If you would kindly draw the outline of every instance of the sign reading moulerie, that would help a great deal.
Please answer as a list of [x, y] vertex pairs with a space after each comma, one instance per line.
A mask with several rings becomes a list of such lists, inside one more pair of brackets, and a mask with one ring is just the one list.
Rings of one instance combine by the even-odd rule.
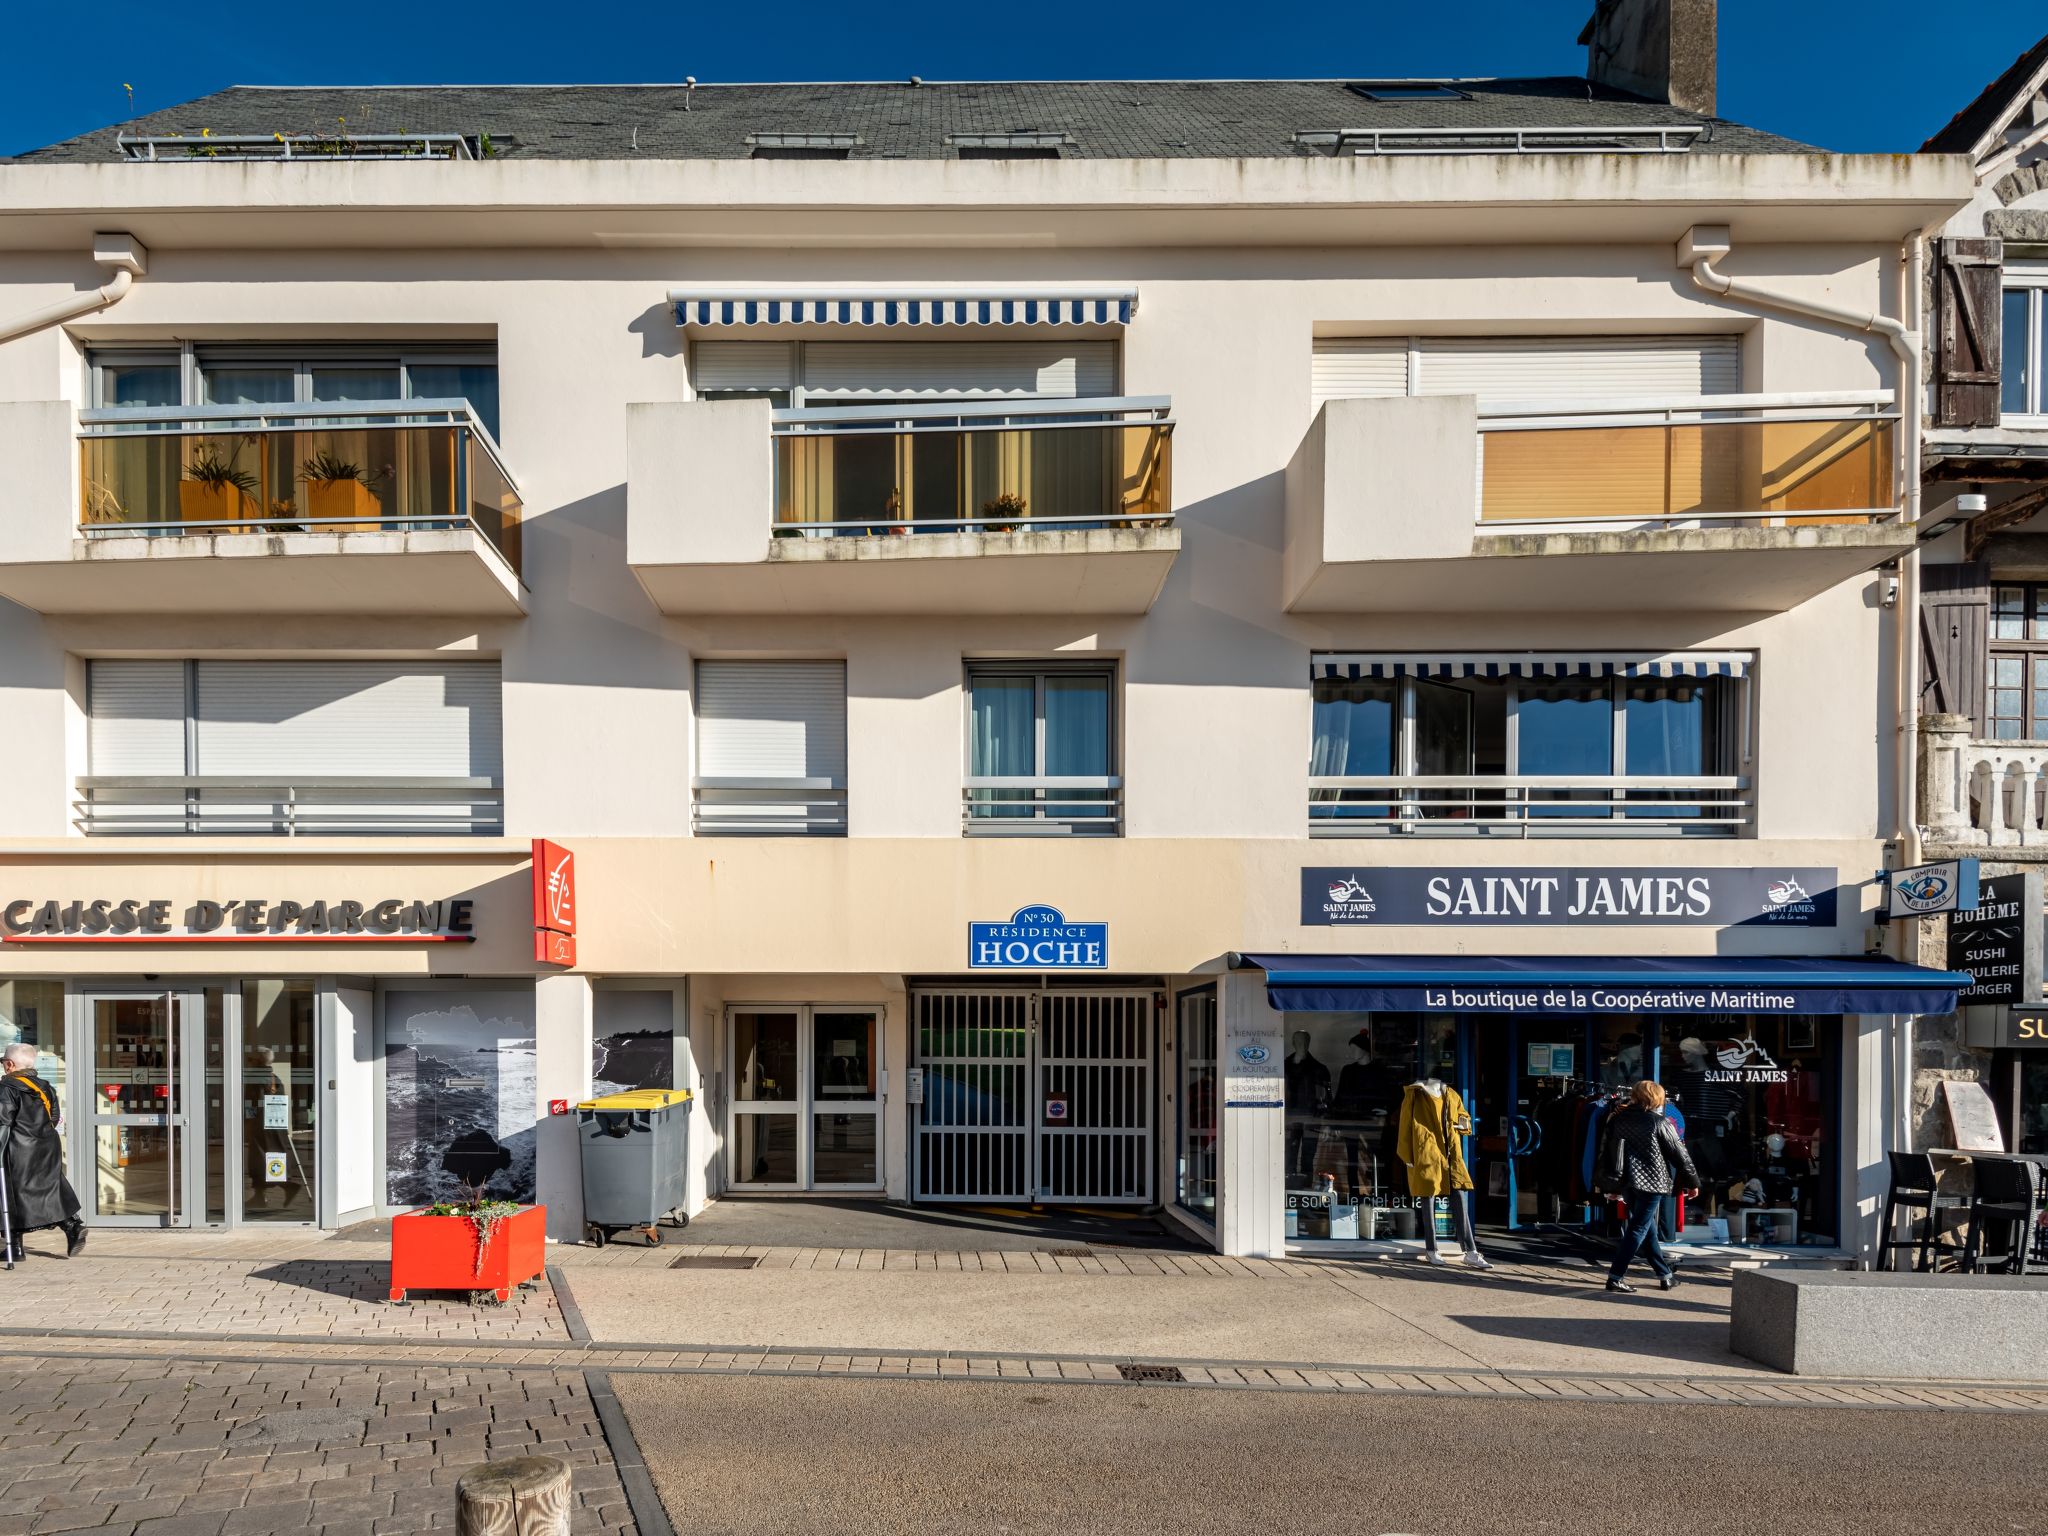
[[1355, 866], [1306, 868], [1302, 871], [1301, 921], [1304, 926], [1364, 924], [1390, 926], [1517, 925], [1661, 926], [1665, 925], [1833, 927], [1837, 919], [1837, 871], [1819, 867], [1596, 867], [1426, 868]]
[[969, 964], [971, 969], [1027, 970], [1099, 970], [1107, 968], [1107, 923], [1070, 921], [1056, 908], [1040, 905], [1021, 908], [1006, 922], [971, 922]]

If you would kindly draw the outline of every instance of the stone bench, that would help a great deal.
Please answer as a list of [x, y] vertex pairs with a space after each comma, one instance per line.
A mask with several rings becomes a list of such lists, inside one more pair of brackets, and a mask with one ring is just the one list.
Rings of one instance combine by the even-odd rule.
[[2016, 1382], [2048, 1382], [2048, 1277], [1766, 1269], [1735, 1272], [1729, 1341], [1734, 1352], [1790, 1374]]

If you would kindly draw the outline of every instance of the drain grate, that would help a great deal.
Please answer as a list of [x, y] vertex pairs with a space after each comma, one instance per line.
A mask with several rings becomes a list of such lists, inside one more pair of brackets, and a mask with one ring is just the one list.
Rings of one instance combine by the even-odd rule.
[[1061, 1258], [1084, 1259], [1096, 1257], [1091, 1248], [1082, 1247], [1054, 1247], [1044, 1250], [1049, 1256]]
[[1184, 1383], [1186, 1379], [1181, 1369], [1171, 1365], [1132, 1363], [1127, 1362], [1118, 1365], [1118, 1372], [1124, 1380], [1131, 1382], [1172, 1383]]
[[749, 1270], [757, 1266], [761, 1260], [756, 1256], [699, 1255], [686, 1254], [674, 1258], [668, 1267], [674, 1269], [727, 1270]]

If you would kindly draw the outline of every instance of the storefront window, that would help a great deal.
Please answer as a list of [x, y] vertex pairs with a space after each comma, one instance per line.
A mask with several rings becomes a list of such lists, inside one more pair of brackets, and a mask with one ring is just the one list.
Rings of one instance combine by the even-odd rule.
[[1406, 1085], [1425, 1077], [1456, 1077], [1456, 1020], [1448, 1015], [1338, 1013], [1289, 1014], [1286, 1029], [1284, 1148], [1285, 1183], [1293, 1235], [1300, 1237], [1415, 1237], [1420, 1235], [1417, 1211], [1395, 1150], [1401, 1099]]
[[2022, 1154], [2048, 1154], [2048, 1054], [2037, 1052], [2019, 1052], [2017, 1099], [2012, 1151]]
[[1206, 1221], [1214, 1223], [1217, 1190], [1219, 1081], [1216, 994], [1212, 989], [1180, 996], [1178, 1043], [1180, 1089], [1179, 1205]]
[[66, 1065], [64, 1053], [64, 985], [55, 981], [0, 981], [0, 1051], [20, 1041], [38, 1047], [37, 1073], [58, 1092], [58, 1103], [63, 1106], [66, 1081]]
[[[307, 980], [253, 980], [242, 987], [242, 1070], [240, 1120], [242, 1147], [242, 1217], [244, 1221], [312, 1223], [315, 1219], [316, 1116], [315, 987]], [[209, 1100], [217, 1090], [209, 1080]]]

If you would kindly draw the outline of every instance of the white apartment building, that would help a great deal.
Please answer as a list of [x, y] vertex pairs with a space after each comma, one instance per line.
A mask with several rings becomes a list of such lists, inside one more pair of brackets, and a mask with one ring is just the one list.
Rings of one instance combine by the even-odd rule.
[[[41, 1044], [64, 1079], [74, 1180], [97, 1222], [339, 1225], [453, 1193], [464, 1176], [548, 1205], [554, 1237], [581, 1236], [573, 1103], [621, 1084], [692, 1089], [693, 1204], [751, 1192], [1151, 1206], [1226, 1253], [1418, 1240], [1450, 1215], [1409, 1198], [1392, 1147], [1403, 1084], [1436, 1076], [1466, 1100], [1481, 1233], [1583, 1223], [1585, 1117], [1615, 1083], [1655, 1074], [1677, 1094], [1710, 1190], [1674, 1223], [1694, 1242], [1853, 1255], [1871, 1240], [1902, 1103], [1898, 1016], [1953, 1008], [1954, 977], [1881, 956], [1874, 883], [1911, 819], [1900, 564], [1918, 540], [1917, 242], [1972, 196], [1958, 158], [1826, 155], [1716, 118], [1695, 35], [1631, 54], [1628, 5], [1600, 8], [1591, 80], [235, 89], [0, 164], [0, 709], [0, 1024]], [[537, 933], [536, 839], [575, 856], [574, 945]]]

